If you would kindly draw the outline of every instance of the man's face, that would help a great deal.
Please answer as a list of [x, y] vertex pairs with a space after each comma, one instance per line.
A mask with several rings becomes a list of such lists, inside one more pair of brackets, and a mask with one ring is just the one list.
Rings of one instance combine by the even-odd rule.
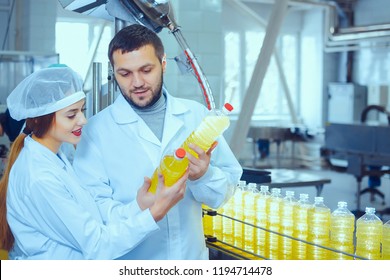
[[136, 50], [122, 54], [122, 50], [116, 50], [113, 54], [114, 72], [116, 80], [125, 98], [134, 106], [140, 108], [150, 107], [160, 98], [163, 79], [163, 72], [165, 71], [166, 63], [164, 58], [161, 64], [155, 53], [155, 51], [152, 45], [146, 45]]

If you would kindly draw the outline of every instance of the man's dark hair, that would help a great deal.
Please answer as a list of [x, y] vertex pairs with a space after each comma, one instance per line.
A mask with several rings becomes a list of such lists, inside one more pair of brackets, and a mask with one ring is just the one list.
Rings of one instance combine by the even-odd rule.
[[138, 24], [135, 24], [125, 27], [118, 32], [111, 41], [109, 45], [108, 56], [110, 61], [113, 66], [113, 53], [117, 50], [121, 50], [122, 54], [136, 50], [142, 47], [147, 45], [151, 45], [154, 47], [156, 55], [161, 62], [164, 55], [164, 48], [161, 40], [156, 33], [146, 27]]

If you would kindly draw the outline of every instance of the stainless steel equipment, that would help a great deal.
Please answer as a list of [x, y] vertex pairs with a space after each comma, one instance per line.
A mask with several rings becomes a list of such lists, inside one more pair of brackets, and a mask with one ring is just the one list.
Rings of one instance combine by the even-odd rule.
[[[195, 56], [190, 49], [184, 37], [181, 32], [180, 27], [176, 22], [173, 13], [172, 7], [169, 0], [106, 0], [108, 1], [59, 0], [60, 4], [66, 9], [107, 19], [111, 17], [115, 20], [115, 26], [120, 29], [124, 25], [137, 24], [141, 24], [156, 32], [160, 32], [164, 28], [168, 28], [175, 37], [183, 51], [183, 55], [175, 58], [182, 71], [183, 69], [182, 65], [186, 65], [187, 72], [192, 72], [200, 85], [206, 105], [209, 109], [215, 108], [215, 103], [209, 83]], [[104, 4], [107, 14], [101, 8]]]

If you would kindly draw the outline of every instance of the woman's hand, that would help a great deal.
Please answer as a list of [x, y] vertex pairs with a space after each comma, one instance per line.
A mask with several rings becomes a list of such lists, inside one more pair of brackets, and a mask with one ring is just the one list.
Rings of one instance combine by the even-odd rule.
[[144, 210], [151, 207], [154, 204], [156, 195], [150, 192], [147, 191], [149, 190], [151, 183], [151, 179], [147, 177], [144, 177], [144, 182], [141, 188], [138, 190], [137, 195], [137, 202], [141, 210]]
[[158, 184], [155, 196], [155, 200], [153, 205], [150, 208], [151, 213], [156, 222], [162, 219], [172, 207], [176, 205], [184, 196], [186, 188], [186, 182], [188, 178], [189, 170], [188, 167], [186, 171], [183, 175], [175, 184], [170, 187], [166, 187], [164, 183], [164, 179], [162, 174], [158, 173]]

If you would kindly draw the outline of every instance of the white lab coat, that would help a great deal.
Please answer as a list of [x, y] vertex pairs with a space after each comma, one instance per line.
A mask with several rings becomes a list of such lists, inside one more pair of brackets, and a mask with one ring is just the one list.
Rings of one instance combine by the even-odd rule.
[[[132, 109], [121, 94], [113, 104], [96, 115], [92, 117], [84, 128], [82, 138], [77, 147], [73, 165], [78, 176], [94, 196], [100, 206], [103, 217], [108, 220], [116, 211], [117, 200], [127, 204], [135, 199], [137, 191], [142, 184], [144, 175], [150, 177], [164, 154], [178, 148], [190, 134], [200, 123], [208, 111], [204, 106], [194, 101], [176, 98], [167, 94], [167, 104], [162, 141], [158, 139], [145, 123]], [[188, 181], [185, 197], [158, 223], [160, 230], [154, 233], [144, 240], [141, 244], [120, 259], [208, 259], [208, 251], [205, 245], [202, 223], [202, 203], [214, 208], [218, 207], [224, 200], [231, 185], [236, 185], [242, 175], [242, 169], [223, 137], [219, 137], [219, 146], [213, 152], [210, 167], [203, 177], [195, 181]]]
[[105, 225], [98, 208], [90, 193], [82, 188], [69, 162], [61, 152], [57, 155], [28, 136], [24, 142], [24, 147], [21, 151], [11, 170], [7, 195], [7, 219], [15, 238], [14, 248], [9, 254], [11, 259], [114, 259], [124, 254], [135, 246], [151, 232], [158, 230], [158, 227], [151, 215], [149, 210], [141, 211], [136, 203], [125, 205], [121, 208], [127, 217], [118, 222]]

